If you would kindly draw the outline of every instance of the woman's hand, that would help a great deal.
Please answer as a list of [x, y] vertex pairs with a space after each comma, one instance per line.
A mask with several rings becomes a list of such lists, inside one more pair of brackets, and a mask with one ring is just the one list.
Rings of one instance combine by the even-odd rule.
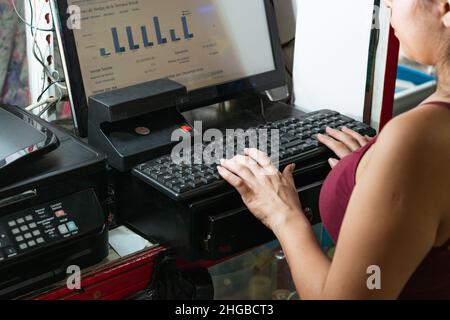
[[300, 201], [295, 186], [292, 174], [296, 165], [290, 165], [286, 167], [282, 174], [277, 170], [267, 155], [260, 151], [255, 149], [249, 149], [245, 151], [245, 156], [237, 156], [230, 160], [222, 160], [218, 170], [219, 174], [239, 192], [245, 204], [252, 213], [269, 228], [274, 232], [283, 226], [288, 221], [298, 218], [307, 219], [302, 213]]
[[[318, 142], [319, 141], [330, 149], [341, 159], [342, 159], [353, 152], [358, 150], [362, 147], [366, 145], [372, 138], [368, 136], [363, 136], [356, 132], [345, 127], [341, 131], [330, 128], [326, 128], [327, 135], [323, 135], [321, 134], [317, 135]], [[339, 163], [339, 159], [330, 158], [329, 161], [331, 167], [333, 168]]]

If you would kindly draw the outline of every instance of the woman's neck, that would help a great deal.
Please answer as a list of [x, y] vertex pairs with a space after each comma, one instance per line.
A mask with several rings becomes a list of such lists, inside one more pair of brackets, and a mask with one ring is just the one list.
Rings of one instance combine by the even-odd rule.
[[439, 67], [438, 68], [438, 87], [436, 93], [436, 94], [447, 102], [450, 98], [450, 77], [449, 79], [450, 71], [449, 64], [447, 63], [448, 64], [443, 64]]
[[442, 102], [449, 102], [450, 104], [450, 96], [443, 94], [438, 90], [435, 92], [424, 101], [424, 103], [441, 101]]

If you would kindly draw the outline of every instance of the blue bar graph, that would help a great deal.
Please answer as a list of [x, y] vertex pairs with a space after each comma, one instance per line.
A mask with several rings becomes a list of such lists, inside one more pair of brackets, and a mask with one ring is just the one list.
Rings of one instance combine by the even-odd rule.
[[186, 16], [185, 16], [181, 17], [181, 18], [184, 34], [185, 39], [192, 39], [194, 36], [194, 34], [190, 33], [188, 27]]
[[158, 16], [153, 18], [155, 30], [157, 38], [158, 45], [159, 44], [165, 44], [167, 43], [167, 39], [162, 36], [160, 24]]
[[112, 53], [108, 53], [105, 48], [101, 48], [100, 51], [100, 55], [103, 57], [112, 55], [110, 54]]
[[[119, 31], [117, 27], [112, 27], [111, 30], [113, 44], [115, 53], [120, 54], [130, 51], [135, 51], [143, 47], [147, 48], [152, 47], [157, 43], [159, 45], [163, 45], [168, 43], [168, 38], [163, 35], [165, 34], [170, 33], [170, 38], [173, 43], [181, 41], [183, 39], [189, 40], [194, 38], [194, 34], [190, 32], [187, 19], [187, 16], [182, 16], [180, 20], [183, 34], [183, 36], [181, 36], [180, 26], [172, 26], [172, 29], [166, 29], [162, 30], [159, 16], [153, 16], [153, 25], [156, 37], [156, 41], [151, 41], [149, 30], [150, 26], [141, 25], [140, 30], [140, 36], [138, 30], [131, 26], [127, 26], [123, 29], [120, 30], [120, 39], [119, 37]], [[100, 48], [99, 51], [101, 57], [111, 56], [114, 52], [111, 48]], [[126, 42], [125, 37], [126, 36], [128, 43], [127, 49], [120, 41]]]
[[171, 40], [174, 42], [180, 41], [181, 40], [180, 38], [176, 36], [176, 31], [173, 29], [171, 29], [170, 32], [171, 36]]
[[154, 45], [153, 42], [150, 42], [148, 36], [148, 34], [146, 26], [141, 26], [141, 30], [144, 46], [145, 48], [152, 47]]
[[118, 32], [117, 31], [117, 27], [116, 29], [115, 27], [111, 29], [112, 33], [113, 40], [116, 53], [124, 53], [126, 51], [125, 47], [122, 47], [119, 42]]
[[127, 36], [129, 44], [129, 47], [131, 51], [136, 50], [138, 50], [140, 47], [138, 43], [137, 45], [134, 41], [133, 37], [132, 28], [129, 26], [127, 26], [126, 29]]

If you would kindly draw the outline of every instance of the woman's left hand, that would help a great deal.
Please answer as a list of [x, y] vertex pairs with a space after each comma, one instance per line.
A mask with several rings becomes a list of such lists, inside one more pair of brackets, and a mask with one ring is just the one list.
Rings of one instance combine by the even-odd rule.
[[247, 149], [244, 156], [240, 155], [230, 160], [222, 160], [221, 164], [218, 168], [219, 174], [239, 192], [245, 204], [252, 213], [269, 228], [273, 231], [280, 228], [291, 219], [302, 218], [306, 219], [302, 213], [302, 209], [299, 197], [295, 187], [293, 176], [295, 165], [288, 165], [281, 174], [272, 163], [269, 157], [264, 153], [256, 149]]

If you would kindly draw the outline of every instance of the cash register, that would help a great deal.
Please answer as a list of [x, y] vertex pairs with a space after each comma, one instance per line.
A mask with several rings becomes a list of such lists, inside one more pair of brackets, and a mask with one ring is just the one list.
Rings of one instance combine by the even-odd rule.
[[[58, 34], [75, 118], [80, 135], [87, 135], [90, 144], [107, 154], [109, 165], [113, 168], [118, 220], [141, 235], [172, 247], [184, 258], [199, 260], [220, 259], [272, 240], [275, 236], [248, 212], [239, 196], [218, 175], [215, 163], [205, 163], [199, 158], [213, 141], [206, 138], [209, 128], [223, 134], [222, 139], [213, 140], [215, 144], [236, 143], [231, 156], [240, 152], [249, 144], [245, 137], [242, 143], [236, 142], [249, 132], [257, 132], [257, 141], [270, 140], [265, 151], [272, 155], [276, 153], [281, 168], [290, 163], [298, 163], [295, 178], [305, 211], [313, 223], [319, 222], [318, 197], [322, 182], [329, 171], [328, 158], [331, 154], [313, 137], [329, 126], [337, 128], [345, 125], [365, 134], [374, 135], [374, 131], [366, 125], [329, 110], [306, 114], [288, 105], [268, 99], [265, 91], [285, 86], [286, 81], [282, 53], [272, 0], [207, 0], [137, 1], [81, 2], [73, 0], [53, 1]], [[189, 163], [175, 163], [172, 153], [182, 139], [192, 147], [183, 151]], [[78, 17], [80, 28], [73, 28]], [[67, 10], [77, 4], [79, 10]], [[271, 131], [279, 136], [274, 141]], [[232, 128], [234, 134], [225, 134]], [[218, 154], [216, 160], [226, 156]]]
[[66, 278], [68, 266], [88, 267], [99, 262], [108, 255], [108, 233], [103, 206], [107, 196], [106, 184], [106, 157], [68, 133], [59, 129], [28, 113], [19, 107], [0, 105], [0, 194], [0, 299], [13, 298]]

